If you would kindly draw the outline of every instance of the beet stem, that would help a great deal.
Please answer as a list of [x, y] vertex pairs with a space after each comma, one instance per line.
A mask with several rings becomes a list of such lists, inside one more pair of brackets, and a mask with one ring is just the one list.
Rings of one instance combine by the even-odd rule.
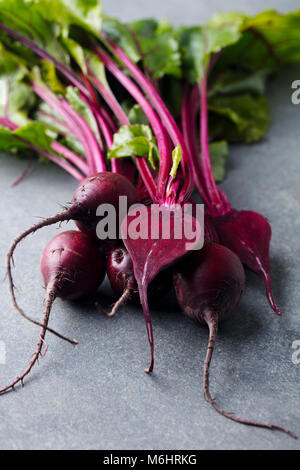
[[17, 179], [17, 180], [13, 182], [10, 186], [12, 188], [16, 187], [19, 184], [23, 181], [31, 169], [32, 167], [32, 158], [31, 158], [28, 164], [22, 173]]
[[257, 422], [239, 418], [227, 412], [216, 404], [214, 400], [211, 396], [209, 389], [209, 370], [212, 356], [216, 340], [218, 327], [218, 319], [216, 313], [209, 310], [204, 311], [204, 318], [209, 328], [209, 337], [206, 355], [204, 363], [204, 369], [203, 373], [204, 383], [204, 396], [207, 401], [213, 406], [215, 410], [223, 416], [233, 421], [247, 425], [258, 427], [265, 428], [272, 430], [278, 430], [284, 432], [292, 437], [292, 438], [297, 439], [297, 436], [292, 432], [286, 428], [278, 425], [266, 423]]
[[10, 384], [4, 388], [0, 389], [0, 394], [14, 388], [20, 381], [23, 387], [23, 380], [30, 372], [35, 363], [38, 361], [39, 356], [44, 357], [47, 351], [47, 345], [46, 348], [45, 353], [42, 353], [42, 349], [45, 342], [45, 336], [46, 332], [52, 305], [56, 297], [56, 290], [57, 280], [56, 280], [48, 285], [45, 297], [45, 302], [43, 318], [41, 331], [39, 336], [39, 340], [37, 344], [37, 348], [29, 364], [23, 373], [19, 376]]
[[[71, 216], [70, 210], [67, 210], [48, 218], [32, 226], [28, 229], [21, 233], [13, 242], [7, 254], [6, 261], [6, 268], [7, 274], [9, 281], [9, 287], [12, 298], [13, 304], [17, 311], [25, 318], [34, 324], [43, 327], [43, 324], [35, 320], [28, 316], [18, 304], [15, 293], [15, 288], [12, 275], [11, 269], [13, 261], [13, 255], [16, 247], [22, 239], [23, 239], [28, 235], [43, 227], [53, 224], [57, 222], [61, 222], [66, 220], [70, 220]], [[79, 344], [75, 339], [70, 339], [62, 335], [51, 328], [46, 327], [47, 330], [62, 339], [72, 344]]]

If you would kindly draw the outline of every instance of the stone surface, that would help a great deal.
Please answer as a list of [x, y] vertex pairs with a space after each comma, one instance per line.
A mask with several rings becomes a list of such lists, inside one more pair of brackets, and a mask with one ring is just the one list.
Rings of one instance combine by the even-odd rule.
[[[150, 359], [143, 316], [139, 308], [126, 306], [116, 318], [109, 320], [96, 313], [92, 303], [69, 303], [58, 300], [53, 309], [51, 325], [59, 331], [80, 340], [76, 348], [48, 334], [49, 351], [25, 382], [25, 388], [0, 397], [0, 449], [296, 449], [300, 444], [284, 434], [235, 424], [218, 415], [203, 399], [201, 374], [207, 339], [207, 331], [184, 318], [170, 295], [153, 312], [156, 352], [156, 370], [151, 378], [142, 371]], [[292, 363], [293, 342], [300, 339], [300, 268], [297, 263], [300, 258], [300, 142], [299, 125], [300, 107], [290, 104], [291, 81], [300, 78], [300, 65], [286, 70], [272, 82], [268, 92], [272, 118], [269, 132], [262, 142], [255, 145], [232, 147], [228, 164], [229, 174], [223, 185], [234, 207], [258, 210], [268, 217], [273, 227], [271, 254], [274, 291], [284, 315], [280, 318], [276, 317], [268, 306], [261, 283], [254, 274], [247, 274], [247, 289], [239, 307], [229, 321], [221, 325], [211, 371], [211, 390], [219, 404], [241, 416], [285, 425], [300, 435], [299, 415], [300, 405], [299, 392], [300, 366]], [[0, 364], [1, 386], [17, 376], [30, 359], [38, 338], [38, 328], [22, 319], [12, 307], [7, 282], [2, 280], [4, 275], [4, 256], [13, 237], [41, 216], [53, 215], [62, 203], [70, 199], [76, 183], [53, 165], [36, 165], [20, 186], [10, 190], [10, 185], [22, 172], [27, 163], [12, 156], [0, 156], [0, 213], [1, 305], [0, 340], [6, 349], [6, 364]], [[251, 1], [228, 1], [212, 0], [207, 3], [193, 0], [135, 1], [105, 0], [105, 10], [126, 20], [147, 16], [166, 16], [175, 22], [193, 23], [205, 21], [214, 11], [238, 9], [253, 12], [272, 7], [285, 11], [297, 8], [298, 1]], [[58, 230], [52, 226], [28, 238], [16, 252], [14, 273], [20, 302], [27, 313], [39, 319], [41, 315], [43, 294], [39, 272], [39, 258], [46, 243]], [[102, 303], [107, 306], [113, 298], [107, 283], [98, 293]]]

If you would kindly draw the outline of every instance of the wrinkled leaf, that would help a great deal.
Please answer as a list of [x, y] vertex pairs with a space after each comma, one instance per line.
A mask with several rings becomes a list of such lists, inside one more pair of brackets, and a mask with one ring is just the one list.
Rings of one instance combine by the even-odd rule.
[[41, 75], [44, 81], [55, 93], [59, 93], [63, 95], [65, 94], [65, 88], [59, 79], [58, 79], [55, 67], [53, 63], [42, 59], [41, 64]]
[[130, 122], [132, 124], [142, 124], [149, 125], [149, 122], [140, 105], [136, 104], [129, 109], [127, 114]]
[[231, 14], [219, 14], [214, 16], [210, 22], [203, 26], [199, 26], [183, 27], [179, 28], [177, 32], [182, 51], [183, 61], [184, 76], [189, 79], [192, 83], [196, 83], [200, 81], [204, 71], [207, 67], [212, 54], [217, 53], [227, 46], [238, 41], [241, 35], [240, 30], [242, 26], [244, 19], [243, 15], [233, 13]]
[[222, 96], [216, 96], [211, 98], [208, 105], [209, 111], [216, 115], [211, 121], [211, 131], [215, 138], [222, 138], [231, 142], [242, 142], [249, 143], [257, 141], [266, 133], [269, 122], [269, 109], [266, 99], [262, 96], [255, 96], [248, 94], [240, 94], [242, 95]]
[[214, 84], [210, 90], [209, 95], [210, 96], [214, 94], [235, 94], [239, 93], [248, 92], [261, 95], [265, 93], [267, 79], [270, 75], [270, 71], [263, 69], [254, 72], [250, 74], [243, 71], [233, 71], [229, 70], [224, 72]]
[[11, 152], [16, 151], [22, 149], [30, 148], [30, 144], [34, 145], [40, 149], [45, 151], [52, 152], [51, 147], [52, 139], [49, 137], [47, 128], [38, 122], [33, 122], [21, 127], [14, 131], [11, 131], [5, 128], [0, 127], [0, 151]]
[[127, 26], [123, 24], [116, 18], [110, 18], [105, 16], [103, 19], [102, 30], [115, 42], [120, 46], [132, 61], [137, 62], [140, 60], [140, 55], [137, 48], [133, 38]]
[[229, 154], [228, 146], [226, 141], [220, 141], [218, 142], [214, 142], [209, 145], [210, 154], [213, 173], [216, 181], [218, 184], [224, 180], [226, 172], [226, 164], [227, 158]]
[[130, 23], [129, 28], [132, 33], [137, 49], [140, 54], [145, 72], [148, 73], [155, 79], [161, 78], [165, 75], [172, 75], [177, 77], [181, 77], [181, 62], [179, 44], [174, 31], [170, 23], [164, 20], [158, 21], [154, 19], [144, 19]]
[[296, 11], [288, 14], [281, 14], [273, 10], [269, 10], [252, 17], [245, 17], [243, 25], [241, 38], [234, 44], [226, 48], [215, 67], [215, 71], [218, 75], [222, 70], [232, 67], [252, 73], [258, 70], [276, 70], [284, 64], [296, 62], [300, 60], [300, 11]]
[[17, 125], [25, 125], [28, 121], [28, 113], [33, 106], [36, 100], [33, 92], [30, 86], [24, 82], [28, 72], [23, 62], [17, 56], [7, 51], [0, 43], [0, 116], [8, 118]]
[[134, 157], [136, 156], [141, 157], [147, 157], [153, 168], [157, 168], [158, 155], [158, 151], [155, 139], [149, 126], [136, 124], [132, 125], [121, 126], [117, 133], [114, 134], [113, 144], [107, 155], [109, 159], [111, 158]]
[[[25, 37], [33, 40], [41, 47], [46, 50], [58, 60], [64, 63], [68, 63], [68, 58], [63, 48], [57, 39], [60, 32], [60, 28], [58, 28], [58, 18], [56, 15], [57, 24], [50, 20], [50, 16], [44, 10], [44, 17], [41, 13], [41, 8], [45, 9], [47, 2], [28, 0], [2, 0], [0, 3], [0, 21], [13, 30], [18, 32]], [[23, 49], [27, 50], [28, 55], [28, 49], [15, 42], [13, 49], [15, 53], [23, 54]], [[12, 42], [5, 34], [1, 32], [0, 38], [10, 43]], [[35, 56], [32, 53], [33, 59]]]
[[101, 3], [97, 0], [35, 0], [35, 6], [39, 12], [46, 20], [55, 21], [64, 28], [68, 28], [72, 25], [79, 26], [94, 35], [98, 36], [102, 23], [102, 12]]
[[94, 132], [95, 136], [97, 135], [97, 124], [92, 113], [90, 109], [84, 101], [80, 98], [78, 89], [70, 86], [67, 89], [66, 98], [71, 106], [77, 113], [83, 117], [90, 127]]

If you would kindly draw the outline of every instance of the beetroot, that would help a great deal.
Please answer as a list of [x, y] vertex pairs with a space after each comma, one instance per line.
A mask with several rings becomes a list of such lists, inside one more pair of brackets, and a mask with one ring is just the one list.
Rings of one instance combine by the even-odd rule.
[[219, 244], [207, 243], [202, 249], [187, 257], [176, 265], [173, 278], [175, 291], [178, 302], [184, 313], [193, 320], [202, 324], [207, 324], [209, 329], [209, 338], [204, 365], [204, 396], [217, 412], [234, 421], [248, 425], [283, 431], [295, 438], [296, 437], [292, 432], [281, 426], [257, 422], [239, 418], [224, 410], [216, 404], [209, 391], [209, 369], [217, 335], [218, 323], [229, 316], [238, 303], [244, 289], [245, 281], [244, 269], [237, 255], [227, 248]]
[[208, 68], [201, 79], [200, 92], [200, 127], [201, 161], [199, 160], [197, 141], [195, 130], [195, 120], [197, 108], [197, 97], [199, 97], [199, 87], [195, 86], [189, 98], [187, 86], [185, 90], [182, 105], [182, 126], [184, 135], [191, 153], [191, 162], [193, 167], [195, 183], [207, 207], [207, 212], [211, 217], [217, 230], [220, 242], [235, 252], [246, 266], [260, 275], [265, 284], [267, 297], [272, 308], [276, 314], [282, 314], [275, 303], [272, 292], [270, 274], [270, 265], [269, 252], [271, 236], [271, 228], [267, 219], [257, 212], [249, 211], [238, 211], [232, 208], [225, 193], [217, 187], [212, 170], [209, 146], [207, 97], [207, 78]]
[[[52, 217], [44, 219], [23, 232], [14, 240], [7, 254], [7, 261], [6, 263], [11, 293], [14, 305], [21, 315], [30, 321], [38, 325], [42, 326], [40, 323], [33, 320], [24, 313], [17, 303], [11, 270], [11, 265], [15, 249], [22, 239], [41, 228], [59, 222], [71, 220], [75, 220], [80, 229], [89, 234], [96, 239], [95, 229], [100, 217], [96, 216], [96, 210], [99, 205], [106, 203], [112, 204], [115, 208], [117, 217], [119, 216], [119, 196], [127, 196], [127, 204], [130, 205], [138, 202], [138, 196], [134, 187], [126, 178], [121, 175], [108, 172], [101, 172], [93, 176], [88, 177], [81, 182], [75, 191], [72, 202], [70, 207]], [[102, 240], [102, 246], [109, 245], [112, 240]]]
[[[147, 294], [148, 287], [150, 283], [158, 274], [162, 270], [170, 266], [177, 260], [188, 253], [193, 243], [198, 243], [201, 235], [201, 228], [199, 222], [194, 218], [186, 214], [183, 220], [182, 212], [179, 208], [169, 212], [170, 208], [164, 205], [164, 210], [160, 212], [161, 208], [152, 206], [151, 210], [148, 206], [144, 206], [141, 230], [145, 232], [142, 237], [138, 238], [131, 236], [130, 231], [130, 225], [136, 218], [133, 212], [129, 211], [121, 226], [121, 230], [123, 241], [129, 253], [133, 263], [134, 275], [138, 286], [140, 298], [144, 313], [151, 354], [151, 361], [149, 367], [144, 370], [148, 373], [153, 371], [154, 363], [154, 347], [152, 326], [148, 303]], [[196, 237], [192, 242], [186, 237], [185, 230], [186, 224], [191, 226]], [[161, 233], [164, 226], [170, 220], [170, 238], [164, 238]], [[175, 228], [176, 224], [182, 225], [182, 234], [181, 238], [175, 238]], [[157, 238], [152, 236], [152, 231], [157, 232]]]
[[[111, 317], [115, 315], [119, 307], [128, 300], [139, 305], [140, 301], [138, 287], [137, 283], [134, 277], [133, 264], [130, 255], [124, 246], [118, 246], [120, 247], [113, 248], [109, 254], [106, 267], [108, 277], [112, 288], [115, 293], [121, 297], [119, 299], [115, 304], [111, 312], [106, 315]], [[151, 300], [166, 294], [170, 290], [172, 283], [170, 271], [163, 271], [148, 285], [148, 299]]]
[[269, 251], [271, 236], [271, 227], [267, 219], [257, 212], [249, 211], [238, 211], [232, 208], [229, 212], [222, 216], [214, 217], [214, 223], [222, 244], [228, 247], [238, 255], [243, 264], [260, 275], [264, 281], [267, 295], [270, 305], [275, 313], [282, 314], [275, 303], [272, 292], [270, 273], [270, 266]]
[[[44, 249], [41, 260], [41, 272], [46, 289], [50, 290], [54, 289], [56, 296], [64, 300], [74, 300], [88, 295], [96, 290], [103, 280], [105, 275], [105, 258], [103, 254], [96, 245], [87, 235], [80, 231], [73, 230], [60, 233], [53, 238]], [[49, 288], [52, 284], [53, 288]]]
[[119, 174], [108, 172], [102, 172], [89, 177], [80, 183], [74, 194], [72, 204], [69, 210], [72, 215], [72, 218], [76, 220], [76, 224], [80, 230], [87, 232], [96, 237], [96, 226], [100, 219], [96, 214], [97, 207], [103, 204], [110, 204], [116, 209], [116, 219], [118, 222], [119, 214], [119, 196], [127, 196], [127, 203], [128, 207], [140, 201], [136, 189], [128, 179]]
[[[96, 290], [103, 280], [105, 275], [105, 259], [104, 255], [87, 235], [79, 231], [66, 231], [55, 236], [48, 244], [43, 252], [41, 262], [41, 272], [44, 282], [46, 290], [44, 302], [44, 311], [41, 330], [36, 350], [28, 366], [23, 373], [19, 376], [10, 384], [0, 390], [0, 394], [12, 388], [21, 381], [22, 385], [24, 379], [29, 373], [40, 356], [44, 356], [47, 350], [47, 346], [45, 342], [45, 336], [53, 302], [57, 297], [74, 300], [87, 295]], [[45, 343], [46, 348], [44, 353], [42, 353], [42, 348]], [[76, 340], [71, 341], [76, 344]]]

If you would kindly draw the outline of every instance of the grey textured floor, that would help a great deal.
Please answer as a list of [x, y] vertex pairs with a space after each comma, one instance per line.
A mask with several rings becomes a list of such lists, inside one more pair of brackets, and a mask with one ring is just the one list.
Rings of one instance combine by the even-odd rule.
[[[95, 313], [92, 304], [55, 302], [51, 323], [53, 327], [81, 341], [75, 348], [48, 334], [49, 349], [47, 355], [32, 372], [23, 389], [0, 397], [0, 449], [174, 449], [298, 449], [300, 443], [279, 432], [251, 428], [230, 422], [216, 413], [203, 399], [201, 374], [208, 332], [184, 318], [170, 296], [152, 313], [156, 344], [156, 372], [151, 378], [142, 372], [149, 356], [143, 316], [138, 308], [125, 307], [115, 319], [109, 320]], [[283, 424], [300, 434], [299, 409], [300, 366], [292, 363], [292, 342], [300, 339], [300, 268], [298, 264], [300, 257], [300, 136], [299, 132], [300, 108], [290, 103], [291, 81], [300, 78], [300, 65], [287, 70], [271, 84], [269, 91], [272, 120], [269, 132], [263, 141], [256, 145], [232, 147], [229, 162], [229, 173], [224, 185], [234, 207], [258, 210], [268, 217], [274, 227], [271, 251], [274, 291], [284, 314], [281, 319], [275, 316], [267, 304], [261, 284], [254, 274], [248, 274], [247, 290], [235, 314], [221, 327], [213, 361], [211, 386], [213, 394], [221, 405], [241, 416]], [[4, 256], [11, 240], [18, 232], [35, 221], [37, 216], [47, 216], [56, 212], [59, 204], [69, 200], [76, 185], [72, 179], [53, 166], [36, 166], [24, 182], [14, 189], [8, 187], [21, 173], [27, 163], [3, 155], [0, 159], [0, 217], [1, 301], [0, 340], [6, 344], [6, 364], [0, 364], [1, 387], [17, 375], [28, 362], [37, 341], [38, 329], [21, 318], [12, 308], [7, 283], [1, 280], [4, 274]], [[105, 10], [126, 20], [143, 16], [166, 16], [176, 23], [202, 22], [225, 2], [214, 0], [203, 2], [194, 0], [176, 1], [129, 1], [105, 0]], [[39, 271], [39, 258], [45, 243], [58, 231], [52, 227], [41, 231], [23, 243], [16, 255], [15, 277], [20, 301], [29, 314], [40, 319], [43, 292]], [[226, 1], [226, 10], [237, 9], [253, 12], [263, 8], [274, 7], [284, 11], [296, 9], [298, 1], [251, 1]], [[113, 300], [107, 283], [100, 291], [102, 302], [107, 304]]]

